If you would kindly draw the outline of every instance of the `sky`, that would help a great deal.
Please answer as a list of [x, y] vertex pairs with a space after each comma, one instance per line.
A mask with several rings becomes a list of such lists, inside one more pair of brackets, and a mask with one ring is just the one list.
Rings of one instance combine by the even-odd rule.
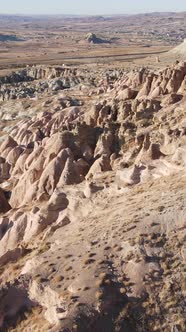
[[120, 14], [125, 14], [150, 12], [159, 11], [186, 11], [186, 0], [130, 0], [126, 1], [122, 0], [26, 0], [0, 0], [0, 13], [13, 14], [73, 14], [82, 15], [89, 14], [87, 15]]

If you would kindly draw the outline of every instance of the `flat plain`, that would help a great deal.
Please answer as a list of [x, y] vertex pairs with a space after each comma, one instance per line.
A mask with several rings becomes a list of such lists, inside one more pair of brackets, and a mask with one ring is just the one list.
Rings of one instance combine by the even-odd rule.
[[[81, 17], [51, 16], [45, 17], [0, 16], [0, 35], [4, 35], [4, 40], [0, 42], [0, 68], [3, 69], [21, 67], [25, 65], [40, 64], [58, 64], [79, 65], [85, 64], [89, 65], [93, 63], [98, 65], [102, 64], [122, 66], [123, 64], [129, 66], [135, 63], [136, 59], [143, 59], [148, 56], [157, 56], [163, 52], [180, 43], [184, 37], [186, 32], [186, 13], [171, 13], [159, 14], [155, 13], [153, 14], [145, 14], [131, 16]], [[97, 36], [108, 42], [100, 43], [94, 43], [86, 41], [86, 35], [93, 32]], [[11, 35], [16, 36], [12, 41]]]

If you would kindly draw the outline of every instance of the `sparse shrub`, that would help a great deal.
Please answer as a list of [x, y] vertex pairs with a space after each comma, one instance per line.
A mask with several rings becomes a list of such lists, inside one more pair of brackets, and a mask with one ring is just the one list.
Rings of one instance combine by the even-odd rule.
[[64, 276], [60, 275], [56, 275], [54, 278], [55, 283], [56, 282], [60, 282], [64, 280]]
[[95, 297], [98, 301], [99, 300], [103, 299], [103, 292], [101, 291], [97, 291], [95, 295]]

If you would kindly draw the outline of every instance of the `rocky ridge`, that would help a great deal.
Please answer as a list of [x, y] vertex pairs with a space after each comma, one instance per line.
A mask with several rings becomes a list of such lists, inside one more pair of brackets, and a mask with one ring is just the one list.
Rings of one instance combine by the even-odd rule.
[[99, 73], [95, 71], [91, 72], [90, 70], [86, 69], [80, 69], [61, 66], [56, 67], [34, 66], [26, 67], [28, 68], [17, 71], [11, 74], [0, 77], [0, 102], [3, 101], [27, 98], [31, 99], [36, 98], [40, 95], [45, 92], [49, 92], [54, 94], [59, 91], [70, 89], [76, 87], [80, 89], [95, 87], [103, 87], [103, 82], [109, 80], [110, 84], [117, 78], [119, 78], [122, 74], [121, 70], [112, 70], [105, 72]]
[[[0, 146], [0, 235], [1, 293], [2, 303], [0, 325], [3, 330], [26, 331], [30, 327], [35, 330], [60, 331], [143, 331], [145, 325], [146, 331], [184, 331], [185, 317], [185, 289], [184, 284], [185, 266], [185, 212], [186, 122], [185, 118], [186, 102], [186, 62], [179, 62], [162, 70], [153, 72], [145, 68], [119, 74], [112, 78], [107, 75], [92, 85], [87, 99], [83, 98], [88, 92], [82, 89], [79, 98], [83, 102], [73, 105], [64, 104], [61, 109], [43, 111], [27, 119], [23, 119], [10, 127], [8, 136], [4, 138]], [[28, 75], [33, 81], [45, 78], [50, 82], [52, 69], [50, 73]], [[9, 302], [14, 293], [19, 300], [16, 304]], [[79, 91], [79, 87], [75, 85], [68, 92]], [[69, 77], [69, 71], [65, 75]]]

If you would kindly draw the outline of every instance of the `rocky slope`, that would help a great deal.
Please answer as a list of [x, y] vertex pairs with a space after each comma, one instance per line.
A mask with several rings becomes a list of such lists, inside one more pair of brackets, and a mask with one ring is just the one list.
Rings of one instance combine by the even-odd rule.
[[[185, 265], [186, 251], [185, 247], [186, 191], [186, 62], [179, 62], [160, 71], [153, 72], [145, 68], [130, 72], [116, 73], [101, 73], [99, 77], [92, 82], [92, 77], [97, 77], [95, 72], [85, 80], [85, 75], [79, 73], [86, 85], [82, 86], [80, 81], [66, 90], [66, 94], [62, 96], [59, 88], [54, 95], [49, 91], [39, 91], [37, 101], [39, 108], [33, 117], [33, 103], [27, 107], [29, 116], [8, 124], [0, 146], [0, 254], [1, 276], [0, 327], [2, 331], [90, 331], [167, 332], [185, 331]], [[37, 79], [50, 82], [51, 76], [46, 74], [30, 75], [32, 84], [37, 84]], [[31, 98], [27, 95], [22, 98], [25, 103]], [[72, 75], [68, 72], [65, 76], [69, 79]], [[59, 107], [54, 107], [57, 101]]]
[[184, 41], [179, 45], [173, 49], [174, 50], [169, 51], [169, 55], [174, 55], [178, 58], [184, 60], [186, 59], [186, 39], [184, 39]]
[[169, 51], [165, 53], [160, 55], [157, 60], [163, 65], [170, 64], [170, 62], [185, 61], [186, 61], [186, 39], [183, 39], [182, 43], [177, 46], [173, 48]]
[[76, 68], [60, 67], [54, 67], [34, 66], [28, 67], [27, 68], [13, 73], [12, 74], [0, 77], [0, 101], [5, 101], [11, 99], [21, 99], [27, 97], [34, 98], [39, 94], [45, 91], [51, 91], [55, 92], [57, 91], [71, 88], [81, 84], [87, 84], [91, 81], [92, 85], [96, 77], [91, 74], [85, 70], [81, 71]]

